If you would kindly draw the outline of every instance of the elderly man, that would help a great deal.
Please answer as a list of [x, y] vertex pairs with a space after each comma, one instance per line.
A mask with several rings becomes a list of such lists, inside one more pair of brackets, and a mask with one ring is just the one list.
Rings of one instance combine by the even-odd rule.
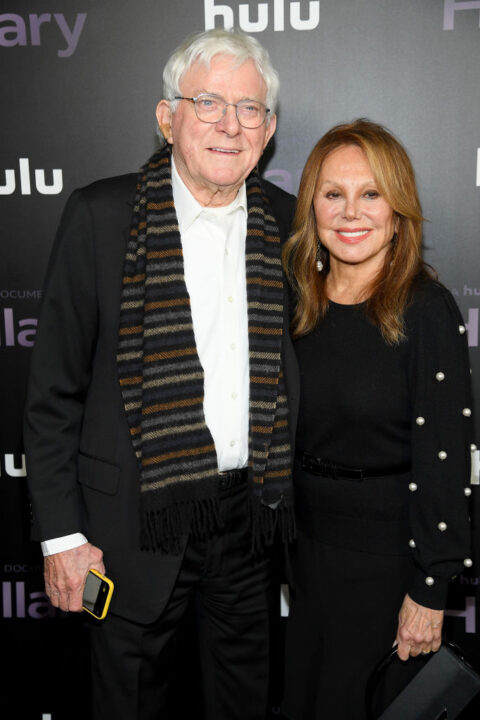
[[292, 218], [293, 197], [259, 178], [255, 168], [276, 127], [275, 105], [278, 82], [266, 51], [253, 39], [241, 33], [214, 30], [192, 36], [171, 55], [164, 72], [165, 97], [157, 107], [157, 121], [167, 144], [137, 174], [102, 180], [72, 194], [63, 215], [49, 267], [31, 374], [25, 426], [25, 440], [36, 535], [44, 547], [46, 589], [52, 603], [63, 610], [81, 611], [85, 576], [90, 567], [108, 575], [116, 585], [108, 619], [92, 628], [93, 705], [95, 718], [165, 718], [171, 640], [190, 602], [196, 602], [206, 717], [219, 720], [262, 719], [267, 712], [269, 616], [271, 596], [271, 547], [275, 534], [287, 542], [293, 533], [287, 391], [296, 401], [298, 381], [292, 373], [280, 255]]

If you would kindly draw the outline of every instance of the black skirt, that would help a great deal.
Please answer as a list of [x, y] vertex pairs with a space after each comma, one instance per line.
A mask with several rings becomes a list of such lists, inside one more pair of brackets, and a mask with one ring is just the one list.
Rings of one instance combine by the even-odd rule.
[[362, 720], [366, 717], [364, 705], [365, 686], [372, 669], [393, 644], [396, 635], [398, 616], [414, 567], [408, 542], [410, 537], [407, 512], [409, 474], [355, 481], [321, 477], [305, 472], [297, 462], [295, 473], [297, 524], [297, 541], [291, 557], [292, 583], [290, 612], [287, 627], [284, 704], [281, 711], [292, 720]]

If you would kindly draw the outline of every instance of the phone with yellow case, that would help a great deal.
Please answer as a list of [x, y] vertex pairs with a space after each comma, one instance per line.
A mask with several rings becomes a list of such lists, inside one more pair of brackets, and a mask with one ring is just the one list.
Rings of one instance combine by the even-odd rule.
[[92, 568], [87, 575], [83, 593], [83, 609], [97, 619], [102, 620], [106, 617], [114, 588], [114, 584], [111, 580]]

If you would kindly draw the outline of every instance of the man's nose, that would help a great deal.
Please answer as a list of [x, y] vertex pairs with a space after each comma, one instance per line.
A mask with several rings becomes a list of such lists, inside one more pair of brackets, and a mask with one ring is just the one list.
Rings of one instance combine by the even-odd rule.
[[222, 117], [216, 124], [218, 129], [223, 131], [230, 135], [233, 135], [239, 132], [241, 127], [236, 114], [236, 108], [234, 104], [227, 104], [224, 113]]

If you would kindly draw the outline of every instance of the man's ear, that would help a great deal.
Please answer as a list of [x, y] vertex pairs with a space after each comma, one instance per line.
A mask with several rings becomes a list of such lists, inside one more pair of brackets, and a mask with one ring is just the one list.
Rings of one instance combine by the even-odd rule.
[[270, 121], [269, 123], [266, 127], [266, 131], [264, 145], [264, 149], [275, 132], [277, 119], [275, 114], [270, 117]]
[[171, 125], [171, 118], [172, 114], [170, 106], [170, 101], [163, 99], [158, 103], [156, 110], [156, 116], [159, 127], [167, 143], [172, 144], [173, 140]]

